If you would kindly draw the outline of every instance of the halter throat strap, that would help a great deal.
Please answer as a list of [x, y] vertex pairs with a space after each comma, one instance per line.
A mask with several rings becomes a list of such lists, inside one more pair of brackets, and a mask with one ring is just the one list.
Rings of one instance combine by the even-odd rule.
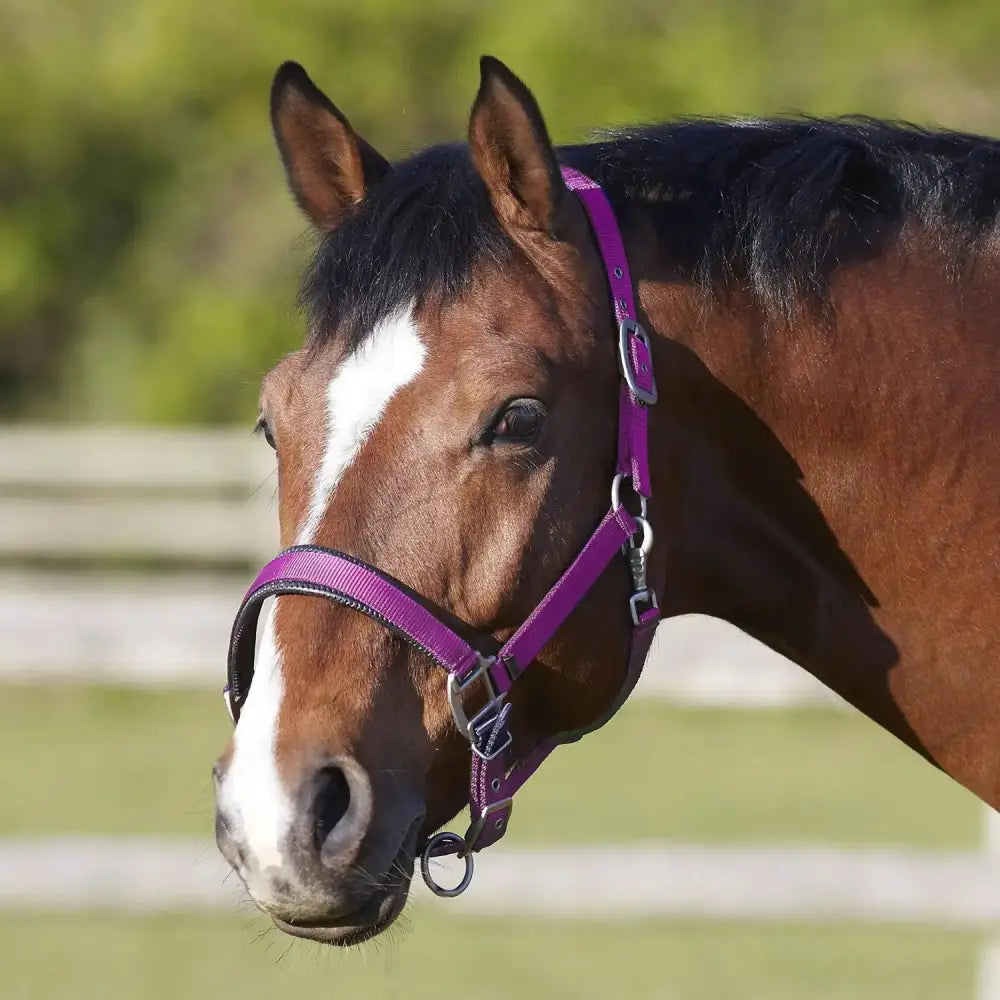
[[[448, 699], [456, 724], [471, 745], [470, 824], [464, 836], [443, 832], [429, 839], [420, 862], [425, 882], [439, 895], [456, 895], [467, 887], [472, 875], [472, 855], [502, 838], [508, 827], [514, 795], [558, 744], [574, 741], [606, 723], [628, 697], [639, 677], [659, 618], [656, 596], [646, 581], [646, 565], [653, 534], [645, 513], [651, 490], [648, 460], [648, 408], [657, 398], [649, 338], [638, 321], [633, 286], [622, 239], [612, 207], [600, 186], [577, 170], [563, 166], [561, 174], [586, 211], [605, 270], [618, 332], [618, 355], [622, 378], [619, 400], [618, 456], [611, 491], [611, 507], [577, 556], [530, 615], [495, 654], [485, 652], [466, 639], [399, 581], [369, 564], [341, 552], [310, 545], [290, 547], [265, 565], [244, 597], [232, 628], [225, 699], [235, 723], [248, 694], [253, 672], [256, 627], [263, 602], [270, 596], [293, 594], [320, 596], [365, 614], [426, 655], [446, 671]], [[625, 682], [610, 711], [588, 728], [547, 738], [514, 760], [508, 697], [510, 689], [621, 551], [626, 556], [634, 585], [627, 609], [633, 623]], [[430, 875], [429, 860], [443, 854], [457, 854], [466, 859], [465, 877], [456, 889], [441, 888]], [[621, 502], [621, 488], [627, 481], [640, 502], [640, 513], [631, 514]]]

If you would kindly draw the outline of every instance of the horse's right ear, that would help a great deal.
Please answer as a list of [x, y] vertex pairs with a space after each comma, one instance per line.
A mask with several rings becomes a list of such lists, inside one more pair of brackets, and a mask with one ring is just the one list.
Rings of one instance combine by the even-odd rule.
[[301, 66], [293, 62], [285, 62], [277, 71], [271, 89], [271, 118], [273, 130], [291, 189], [299, 205], [315, 226], [325, 231], [335, 228], [346, 209], [362, 200], [366, 191], [391, 169], [389, 163], [354, 131], [347, 119], [315, 85]]

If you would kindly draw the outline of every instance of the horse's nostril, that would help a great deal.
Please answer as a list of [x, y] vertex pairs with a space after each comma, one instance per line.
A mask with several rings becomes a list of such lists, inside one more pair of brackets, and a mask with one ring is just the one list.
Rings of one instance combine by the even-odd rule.
[[321, 770], [316, 778], [316, 796], [314, 804], [314, 842], [317, 851], [321, 851], [323, 846], [330, 834], [346, 814], [350, 803], [350, 786], [344, 773], [338, 766], [332, 765]]

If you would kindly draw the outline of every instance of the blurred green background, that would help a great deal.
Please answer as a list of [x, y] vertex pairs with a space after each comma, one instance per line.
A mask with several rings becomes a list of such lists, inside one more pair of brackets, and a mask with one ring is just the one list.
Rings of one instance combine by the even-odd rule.
[[692, 114], [770, 114], [798, 109], [818, 114], [864, 112], [990, 132], [1000, 127], [999, 5], [989, 0], [810, 0], [516, 0], [488, 3], [465, 0], [289, 0], [279, 3], [250, 0], [3, 0], [0, 9], [0, 366], [0, 415], [154, 422], [221, 422], [251, 418], [259, 374], [300, 338], [292, 300], [309, 238], [285, 191], [267, 122], [267, 92], [273, 71], [284, 58], [300, 60], [363, 134], [387, 155], [397, 158], [429, 142], [463, 135], [483, 51], [503, 57], [534, 89], [556, 141], [579, 140], [595, 127]]
[[[673, 0], [422, 1], [262, 0], [0, 0], [0, 420], [250, 425], [261, 373], [301, 339], [293, 298], [311, 240], [286, 191], [267, 122], [267, 94], [273, 70], [285, 59], [298, 59], [373, 144], [393, 158], [437, 140], [463, 136], [482, 52], [500, 56], [533, 87], [556, 141], [578, 141], [595, 128], [690, 114], [863, 113], [1000, 133], [1000, 5], [993, 0]], [[934, 927], [737, 925], [624, 920], [606, 923], [458, 918], [447, 910], [414, 911], [411, 928], [350, 957], [279, 938], [260, 917], [235, 915], [0, 914], [0, 998], [265, 997], [334, 989], [360, 996], [747, 998], [972, 998], [981, 932]], [[981, 809], [970, 796], [864, 720], [836, 709], [733, 711], [637, 703], [607, 732], [558, 757], [519, 802], [513, 837], [524, 844], [649, 839], [740, 843], [782, 840], [972, 849], [980, 842]], [[224, 742], [228, 725], [214, 691], [5, 684], [0, 692], [0, 838], [59, 834], [211, 836], [210, 762]], [[623, 781], [638, 754], [656, 762], [658, 795], [648, 796], [645, 774]]]

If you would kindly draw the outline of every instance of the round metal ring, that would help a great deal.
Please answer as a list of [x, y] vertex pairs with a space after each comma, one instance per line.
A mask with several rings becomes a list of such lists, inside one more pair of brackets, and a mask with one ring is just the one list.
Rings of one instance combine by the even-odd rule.
[[[463, 838], [453, 832], [440, 832], [429, 840], [421, 856], [420, 865], [422, 877], [428, 888], [439, 897], [452, 898], [459, 896], [467, 889], [471, 882], [474, 870], [474, 859], [470, 853], [466, 853], [463, 858], [465, 865], [464, 875], [458, 885], [452, 888], [443, 887], [435, 881], [430, 872], [430, 859], [454, 853], [461, 855], [466, 846]], [[454, 852], [451, 848], [457, 848]]]

